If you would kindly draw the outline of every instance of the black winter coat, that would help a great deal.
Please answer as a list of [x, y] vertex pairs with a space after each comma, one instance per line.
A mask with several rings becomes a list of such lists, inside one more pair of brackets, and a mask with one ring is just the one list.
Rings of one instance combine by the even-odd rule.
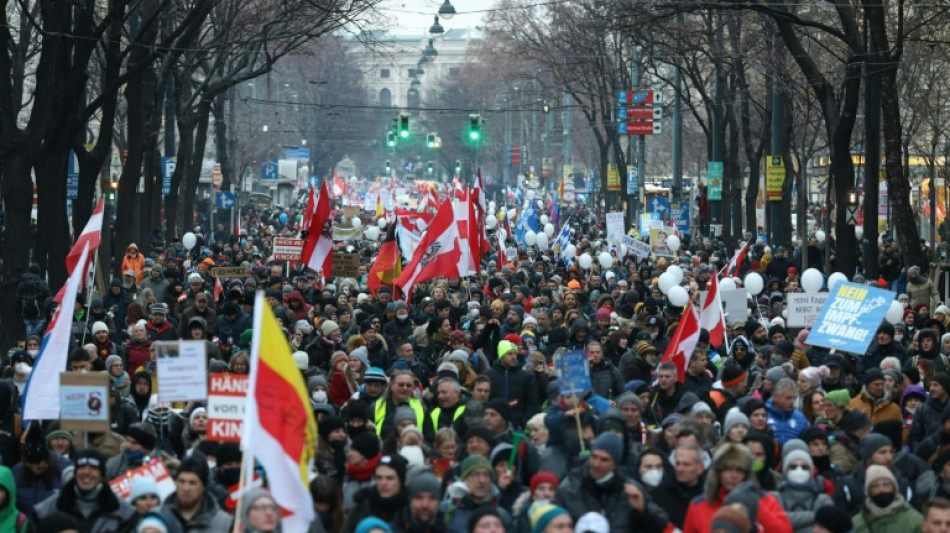
[[522, 428], [530, 417], [539, 412], [540, 405], [535, 376], [519, 367], [506, 368], [499, 362], [485, 373], [491, 383], [491, 389], [490, 398], [502, 398], [508, 401], [511, 408], [512, 417], [510, 421], [516, 428]]

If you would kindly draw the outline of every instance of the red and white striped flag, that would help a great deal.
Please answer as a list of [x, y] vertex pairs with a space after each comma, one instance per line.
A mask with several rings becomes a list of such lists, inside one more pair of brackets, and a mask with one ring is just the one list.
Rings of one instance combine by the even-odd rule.
[[722, 345], [725, 340], [725, 318], [720, 293], [718, 281], [718, 276], [714, 274], [711, 278], [708, 287], [708, 291], [702, 305], [699, 322], [699, 326], [709, 331], [710, 337], [710, 344], [717, 347]]
[[734, 277], [740, 273], [741, 266], [748, 252], [749, 245], [751, 241], [747, 241], [733, 256], [720, 272], [720, 275], [724, 277]]
[[415, 251], [411, 260], [404, 268], [401, 275], [394, 281], [395, 285], [401, 288], [408, 302], [411, 296], [412, 289], [416, 283], [438, 277], [459, 277], [459, 265], [462, 255], [459, 242], [459, 229], [452, 204], [449, 200], [445, 200], [433, 220]]
[[694, 308], [691, 304], [687, 304], [685, 308], [676, 331], [662, 358], [661, 363], [671, 361], [676, 365], [678, 378], [681, 383], [685, 381], [685, 374], [692, 354], [698, 343], [700, 331], [699, 321]]
[[321, 191], [307, 226], [309, 232], [306, 238], [299, 260], [304, 263], [310, 268], [325, 275], [329, 275], [332, 271], [333, 251], [331, 211], [329, 200], [329, 193], [326, 181], [321, 185]]

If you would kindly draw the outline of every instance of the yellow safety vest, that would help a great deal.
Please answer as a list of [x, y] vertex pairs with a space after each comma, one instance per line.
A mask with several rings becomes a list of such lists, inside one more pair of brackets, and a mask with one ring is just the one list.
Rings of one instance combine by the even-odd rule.
[[[433, 431], [437, 431], [440, 429], [438, 423], [442, 411], [441, 407], [436, 407], [431, 414], [431, 419], [432, 423]], [[452, 421], [455, 422], [464, 413], [466, 406], [462, 405], [456, 408]]]
[[[381, 397], [376, 401], [375, 414], [374, 418], [376, 427], [377, 435], [381, 435], [383, 423], [386, 417], [388, 401]], [[421, 400], [411, 397], [408, 401], [408, 405], [412, 408], [416, 415], [416, 425], [421, 431], [424, 421], [424, 409]]]

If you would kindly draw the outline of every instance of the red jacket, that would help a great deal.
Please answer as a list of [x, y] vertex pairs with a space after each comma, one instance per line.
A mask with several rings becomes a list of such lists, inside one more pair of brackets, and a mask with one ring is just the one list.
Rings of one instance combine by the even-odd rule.
[[331, 402], [338, 406], [343, 406], [352, 395], [345, 377], [344, 372], [335, 371], [331, 380], [328, 393]]
[[[722, 505], [727, 493], [721, 487], [715, 501], [709, 502], [703, 497], [696, 498], [691, 503], [687, 511], [684, 522], [683, 533], [707, 533], [710, 529], [714, 515]], [[787, 515], [777, 500], [770, 493], [763, 493], [758, 505], [757, 520], [759, 531], [770, 533], [794, 533]]]

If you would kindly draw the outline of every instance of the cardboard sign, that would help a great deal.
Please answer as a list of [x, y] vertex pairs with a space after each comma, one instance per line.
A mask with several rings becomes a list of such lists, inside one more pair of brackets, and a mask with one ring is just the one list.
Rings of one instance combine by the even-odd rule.
[[156, 358], [159, 402], [171, 402], [195, 400], [204, 400], [207, 396], [207, 369], [208, 365], [205, 341], [175, 341], [171, 342], [155, 342], [152, 346], [158, 353]]
[[837, 283], [822, 309], [805, 343], [857, 354], [864, 354], [873, 340], [877, 330], [881, 324], [890, 305], [896, 296], [895, 292], [850, 282]]
[[274, 237], [273, 242], [273, 259], [277, 261], [299, 261], [305, 242], [303, 239]]
[[108, 374], [99, 372], [93, 373], [63, 372], [59, 376], [60, 382], [61, 429], [76, 431], [104, 432], [110, 429], [109, 389], [110, 384]]
[[786, 299], [788, 306], [787, 326], [804, 328], [813, 326], [821, 310], [824, 306], [828, 298], [829, 293], [789, 293]]
[[211, 273], [214, 277], [221, 278], [245, 278], [251, 275], [244, 267], [236, 266], [237, 267], [227, 266], [216, 266], [211, 269]]
[[[744, 288], [727, 289], [720, 286], [720, 297], [723, 306], [723, 310], [726, 315], [726, 323], [728, 324], [736, 320], [741, 320], [745, 321], [748, 317], [748, 290]], [[706, 295], [709, 291], [700, 291], [700, 302], [705, 301]]]
[[624, 217], [623, 212], [607, 212], [605, 221], [607, 241], [611, 246], [613, 248], [617, 248], [621, 241], [624, 235]]
[[669, 227], [650, 227], [650, 246], [653, 252], [656, 257], [673, 257], [674, 254], [669, 249], [666, 243], [668, 236], [673, 235], [675, 230]]
[[208, 440], [215, 441], [239, 442], [241, 440], [249, 376], [245, 375], [225, 373], [215, 373], [210, 375], [207, 413], [208, 417], [207, 436]]
[[355, 253], [334, 252], [333, 257], [332, 275], [335, 277], [344, 277], [359, 278], [360, 255]]
[[634, 237], [626, 234], [622, 239], [622, 243], [627, 247], [628, 254], [633, 254], [639, 259], [646, 259], [649, 257], [651, 249], [649, 244], [639, 240]]
[[563, 395], [569, 395], [574, 394], [583, 395], [591, 390], [590, 370], [588, 359], [583, 350], [575, 350], [556, 355], [554, 359], [554, 364], [557, 371], [559, 391]]
[[343, 206], [343, 214], [345, 218], [349, 219], [360, 216], [360, 208], [357, 206]]
[[117, 497], [127, 501], [131, 495], [132, 484], [137, 477], [151, 478], [156, 482], [160, 499], [163, 500], [177, 489], [170, 475], [166, 465], [162, 458], [154, 458], [142, 466], [127, 472], [126, 474], [109, 481], [109, 486]]

